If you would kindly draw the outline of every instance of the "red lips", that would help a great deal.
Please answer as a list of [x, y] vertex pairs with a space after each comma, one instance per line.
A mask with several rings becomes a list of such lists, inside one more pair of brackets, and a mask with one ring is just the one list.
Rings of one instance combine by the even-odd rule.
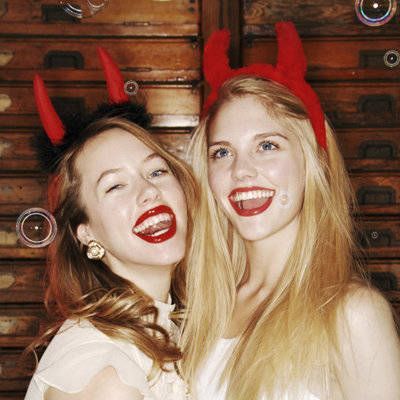
[[138, 233], [133, 231], [135, 235], [149, 243], [160, 243], [165, 241], [171, 238], [175, 235], [176, 231], [176, 220], [175, 215], [172, 209], [165, 205], [161, 205], [147, 211], [140, 216], [134, 224], [133, 229], [139, 225], [144, 221], [149, 218], [159, 214], [168, 213], [171, 217], [170, 225], [167, 231], [162, 234], [156, 236], [144, 234], [139, 232]]
[[[272, 191], [274, 190], [262, 187], [252, 186], [254, 187], [249, 187], [237, 188], [233, 190], [228, 196], [229, 201], [236, 213], [241, 216], [247, 217], [256, 215], [261, 213], [265, 211], [269, 207], [273, 200], [273, 196], [268, 196], [270, 197], [265, 198], [265, 202], [263, 202], [260, 206], [253, 208], [245, 209], [240, 207], [238, 203], [233, 200], [234, 196], [238, 193], [253, 191]], [[263, 198], [259, 200], [264, 200]], [[247, 200], [242, 200], [245, 201]]]

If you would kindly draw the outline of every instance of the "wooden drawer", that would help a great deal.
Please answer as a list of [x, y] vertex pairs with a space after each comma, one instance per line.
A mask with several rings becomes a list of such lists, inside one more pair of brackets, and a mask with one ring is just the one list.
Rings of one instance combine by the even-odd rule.
[[0, 46], [0, 81], [14, 81], [18, 80], [31, 82], [35, 73], [40, 73], [44, 80], [104, 81], [104, 76], [95, 48], [100, 45], [108, 50], [127, 79], [158, 81], [191, 81], [200, 79], [200, 53], [198, 43], [188, 38], [166, 39], [104, 39], [100, 41], [93, 39], [63, 39], [23, 38], [1, 39]]
[[17, 215], [26, 209], [32, 207], [41, 207], [45, 206], [47, 183], [47, 178], [43, 176], [34, 176], [12, 175], [0, 176], [0, 209], [2, 215]]
[[33, 371], [35, 367], [34, 357], [30, 356], [26, 359], [22, 359], [22, 350], [4, 349], [0, 349], [0, 394], [1, 398], [12, 398], [9, 393], [5, 393], [5, 396], [9, 396], [11, 397], [4, 397], [1, 392], [10, 392], [12, 391], [25, 392], [27, 388]]
[[400, 173], [382, 174], [370, 172], [372, 173], [355, 174], [351, 174], [351, 180], [358, 202], [360, 212], [366, 215], [381, 214], [379, 215], [386, 214], [400, 215]]
[[[143, 94], [146, 98], [149, 112], [153, 114], [153, 125], [159, 127], [192, 127], [197, 125], [200, 108], [200, 88], [187, 85], [148, 85], [142, 85]], [[39, 120], [34, 102], [32, 83], [28, 83], [0, 86], [0, 126], [14, 127], [39, 126]], [[71, 112], [78, 112], [86, 107], [93, 109], [102, 101], [106, 101], [107, 95], [104, 84], [94, 85], [87, 85], [82, 83], [73, 87], [48, 85], [48, 92], [61, 116], [67, 109]]]
[[334, 3], [329, 0], [305, 0], [283, 1], [257, 0], [246, 0], [244, 3], [244, 33], [251, 33], [257, 35], [274, 35], [274, 24], [278, 21], [284, 21], [289, 20], [294, 22], [301, 35], [335, 36], [364, 35], [374, 36], [393, 35], [399, 35], [398, 16], [394, 16], [392, 20], [387, 24], [374, 29], [363, 24], [356, 18], [354, 7], [354, 1], [342, 0], [336, 0]]
[[93, 17], [80, 20], [70, 16], [61, 9], [57, 0], [0, 0], [0, 33], [11, 35], [17, 34], [67, 36], [153, 36], [194, 36], [198, 34], [199, 26], [198, 0], [170, 0], [166, 2], [162, 1], [135, 0], [133, 7], [132, 2], [124, 0], [113, 0], [100, 12]]
[[[400, 79], [400, 66], [391, 68], [384, 65], [384, 55], [387, 50], [398, 49], [400, 39], [362, 38], [342, 38], [304, 38], [303, 45], [308, 63], [307, 78], [312, 81], [321, 80], [342, 80], [355, 79], [396, 80]], [[266, 63], [275, 65], [277, 54], [277, 44], [275, 39], [265, 38], [255, 38], [251, 35], [244, 38], [243, 59], [244, 65], [249, 65], [255, 63]]]
[[380, 128], [370, 129], [360, 129], [338, 130], [336, 132], [342, 153], [345, 159], [347, 168], [351, 171], [400, 171], [400, 129], [390, 129]]
[[0, 303], [7, 303], [43, 302], [44, 282], [44, 266], [45, 262], [19, 261], [0, 261]]
[[[32, 139], [38, 130], [25, 128], [17, 129], [0, 129], [0, 170], [19, 171], [38, 171], [38, 165], [31, 144]], [[153, 131], [154, 134], [169, 151], [181, 158], [184, 159], [190, 138], [189, 130], [162, 130], [158, 129]]]
[[31, 343], [36, 337], [43, 333], [46, 327], [46, 314], [42, 306], [17, 306], [19, 307], [2, 305], [0, 309], [0, 347], [25, 347]]
[[400, 261], [385, 260], [384, 262], [370, 262], [368, 265], [368, 270], [371, 276], [372, 283], [381, 290], [385, 292], [391, 292], [400, 290]]
[[17, 236], [15, 226], [16, 228], [16, 222], [17, 216], [13, 217], [0, 217], [0, 259], [6, 260], [13, 259], [45, 259], [47, 250], [45, 248], [30, 248], [25, 246], [19, 242]]
[[335, 128], [347, 128], [396, 127], [400, 126], [400, 82], [386, 83], [367, 83], [350, 82], [346, 83], [320, 83], [313, 85], [320, 98], [324, 110]]
[[360, 217], [358, 223], [360, 232], [359, 235], [359, 241], [364, 248], [368, 257], [377, 259], [386, 258], [400, 259], [400, 220], [399, 216], [383, 216], [381, 217]]

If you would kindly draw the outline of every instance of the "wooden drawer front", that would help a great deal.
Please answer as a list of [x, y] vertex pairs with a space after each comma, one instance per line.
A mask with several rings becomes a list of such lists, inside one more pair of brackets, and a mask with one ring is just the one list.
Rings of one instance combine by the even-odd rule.
[[257, 0], [246, 0], [244, 3], [244, 24], [243, 28], [245, 33], [252, 33], [258, 35], [274, 35], [274, 24], [280, 20], [289, 20], [295, 23], [301, 35], [336, 36], [344, 36], [362, 34], [371, 36], [378, 35], [398, 34], [398, 17], [394, 16], [390, 22], [376, 29], [367, 26], [358, 21], [355, 14], [354, 5], [354, 1], [340, 0], [333, 2], [329, 0], [305, 0], [283, 1]]
[[394, 82], [392, 83], [370, 84], [351, 83], [321, 84], [313, 85], [321, 99], [322, 105], [325, 112], [335, 128], [374, 127], [395, 127], [400, 126], [400, 82]]
[[347, 168], [351, 171], [400, 171], [400, 129], [383, 129], [377, 128], [375, 129], [362, 129], [340, 130], [336, 131], [341, 150], [346, 162]]
[[[7, 392], [8, 391], [14, 391], [25, 392], [27, 388], [33, 371], [35, 367], [35, 362], [33, 356], [30, 356], [26, 359], [22, 357], [22, 350], [6, 350], [2, 349], [0, 352], [0, 391]], [[4, 398], [2, 393], [0, 392], [0, 395], [2, 399]], [[11, 395], [9, 399], [12, 399]]]
[[5, 303], [43, 302], [43, 297], [44, 285], [43, 281], [44, 271], [44, 262], [38, 263], [33, 262], [7, 261], [0, 261], [0, 302]]
[[385, 261], [384, 263], [376, 262], [372, 262], [368, 264], [368, 270], [370, 273], [372, 281], [376, 287], [385, 292], [389, 292], [400, 291], [400, 261]]
[[47, 178], [40, 176], [32, 176], [10, 175], [5, 176], [0, 176], [0, 204], [1, 214], [18, 215], [27, 208], [34, 207], [41, 207], [45, 206], [47, 182]]
[[[200, 93], [199, 88], [186, 85], [142, 85], [143, 92], [147, 99], [148, 110], [153, 114], [153, 126], [188, 127], [196, 126], [200, 109]], [[40, 126], [35, 105], [31, 83], [28, 85], [22, 84], [14, 86], [0, 86], [0, 125], [9, 127], [22, 126]], [[56, 87], [48, 85], [49, 93], [57, 110], [61, 114], [67, 110], [71, 112], [78, 112], [86, 106], [93, 110], [101, 102], [106, 100], [107, 94], [104, 85], [94, 86], [87, 86], [83, 85], [72, 87]]]
[[100, 42], [93, 39], [73, 39], [69, 40], [41, 39], [3, 39], [0, 43], [0, 80], [7, 81], [32, 81], [35, 73], [40, 73], [44, 80], [104, 81], [104, 76], [95, 48], [100, 45], [108, 50], [123, 73], [124, 77], [137, 80], [166, 81], [191, 81], [200, 79], [200, 53], [198, 43], [188, 39], [105, 39]]
[[[384, 65], [384, 55], [387, 50], [399, 48], [399, 39], [360, 38], [358, 39], [331, 38], [323, 39], [314, 38], [312, 39], [304, 39], [303, 44], [308, 64], [307, 73], [308, 80], [330, 80], [353, 79], [400, 79], [400, 67], [390, 68]], [[255, 63], [267, 63], [275, 65], [277, 54], [277, 45], [275, 39], [252, 39], [252, 35], [244, 38], [243, 59], [245, 65], [249, 65]]]
[[131, 35], [144, 36], [157, 35], [180, 36], [197, 35], [199, 24], [198, 20], [199, 16], [197, 0], [170, 0], [166, 2], [161, 1], [135, 0], [133, 7], [131, 1], [121, 0], [113, 0], [100, 12], [91, 18], [77, 19], [66, 14], [59, 6], [59, 1], [55, 0], [0, 0], [0, 18], [1, 24], [0, 33], [7, 34], [15, 34], [48, 35], [78, 36], [82, 35], [95, 36], [126, 36]]
[[46, 314], [42, 306], [33, 307], [31, 306], [19, 306], [17, 309], [15, 306], [9, 307], [3, 306], [0, 310], [0, 345], [3, 347], [26, 347], [35, 338], [44, 332], [47, 320], [45, 316]]
[[[12, 171], [38, 171], [38, 165], [31, 144], [34, 135], [37, 134], [37, 129], [0, 130], [0, 169]], [[169, 151], [183, 159], [185, 158], [190, 136], [189, 130], [157, 130], [153, 133]]]
[[400, 220], [398, 216], [386, 216], [384, 217], [364, 217], [359, 219], [360, 235], [360, 243], [366, 249], [368, 257], [375, 258], [400, 258]]
[[352, 174], [351, 179], [358, 203], [361, 212], [366, 215], [371, 214], [400, 214], [400, 173], [385, 174], [373, 173], [365, 173], [363, 174]]

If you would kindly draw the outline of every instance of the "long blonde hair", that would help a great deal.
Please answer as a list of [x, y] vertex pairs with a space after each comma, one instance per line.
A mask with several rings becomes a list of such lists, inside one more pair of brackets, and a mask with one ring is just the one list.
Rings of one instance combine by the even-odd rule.
[[300, 100], [279, 84], [259, 78], [241, 75], [226, 82], [220, 90], [218, 99], [194, 133], [190, 150], [191, 162], [200, 184], [201, 194], [198, 220], [193, 233], [197, 240], [193, 245], [187, 276], [187, 289], [190, 294], [187, 305], [189, 312], [182, 339], [183, 358], [182, 367], [186, 378], [193, 383], [197, 370], [218, 339], [223, 336], [232, 315], [237, 290], [249, 270], [244, 242], [226, 217], [214, 198], [208, 183], [207, 160], [207, 140], [209, 127], [222, 105], [237, 97], [252, 96], [264, 105], [269, 114], [299, 138], [305, 161], [305, 186], [303, 206], [300, 215], [300, 225], [296, 242], [277, 285], [254, 313], [249, 324], [240, 337], [227, 364], [222, 379], [228, 382], [227, 399], [254, 400], [264, 393], [268, 399], [280, 399], [283, 392], [289, 391], [294, 398], [311, 379], [317, 367], [322, 379], [325, 393], [329, 395], [331, 378], [335, 375], [335, 353], [338, 348], [336, 326], [339, 307], [352, 282], [361, 282], [362, 270], [357, 260], [353, 223], [350, 212], [353, 197], [348, 176], [331, 128], [326, 122], [328, 152], [318, 146], [307, 114]]
[[[133, 283], [113, 273], [107, 265], [100, 260], [90, 260], [85, 256], [86, 248], [77, 240], [76, 233], [78, 225], [89, 221], [84, 207], [80, 200], [81, 177], [76, 167], [76, 160], [86, 143], [105, 131], [114, 128], [119, 128], [131, 134], [155, 152], [165, 159], [182, 186], [188, 206], [188, 239], [191, 235], [193, 223], [193, 211], [196, 207], [197, 199], [197, 186], [189, 167], [183, 162], [169, 153], [146, 131], [137, 125], [122, 118], [108, 117], [96, 121], [90, 124], [63, 157], [56, 172], [57, 192], [53, 211], [58, 227], [57, 239], [49, 247], [49, 261], [47, 265], [45, 303], [48, 312], [53, 322], [48, 330], [27, 349], [31, 350], [47, 344], [52, 337], [66, 319], [87, 319], [96, 327], [110, 337], [130, 341], [153, 360], [153, 371], [165, 368], [165, 363], [177, 361], [181, 358], [181, 352], [165, 330], [156, 323], [158, 311], [151, 298]], [[175, 268], [172, 279], [171, 295], [178, 309], [182, 309], [185, 301], [185, 281], [186, 259], [182, 259]]]

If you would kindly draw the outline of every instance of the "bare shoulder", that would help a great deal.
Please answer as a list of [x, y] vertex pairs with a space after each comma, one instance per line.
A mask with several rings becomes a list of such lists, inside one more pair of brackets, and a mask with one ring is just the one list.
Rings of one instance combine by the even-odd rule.
[[400, 344], [399, 337], [394, 320], [392, 310], [386, 299], [376, 289], [365, 287], [355, 287], [350, 290], [343, 302], [343, 308], [338, 321], [338, 336], [340, 352], [339, 367], [340, 382], [345, 392], [345, 398], [382, 399], [400, 399]]
[[122, 382], [114, 368], [110, 366], [105, 368], [93, 377], [89, 383], [81, 392], [72, 394], [63, 392], [55, 388], [51, 387], [46, 391], [45, 400], [89, 400], [93, 399], [100, 400], [107, 400], [111, 399], [116, 400], [142, 400], [143, 396], [138, 389], [127, 385]]

